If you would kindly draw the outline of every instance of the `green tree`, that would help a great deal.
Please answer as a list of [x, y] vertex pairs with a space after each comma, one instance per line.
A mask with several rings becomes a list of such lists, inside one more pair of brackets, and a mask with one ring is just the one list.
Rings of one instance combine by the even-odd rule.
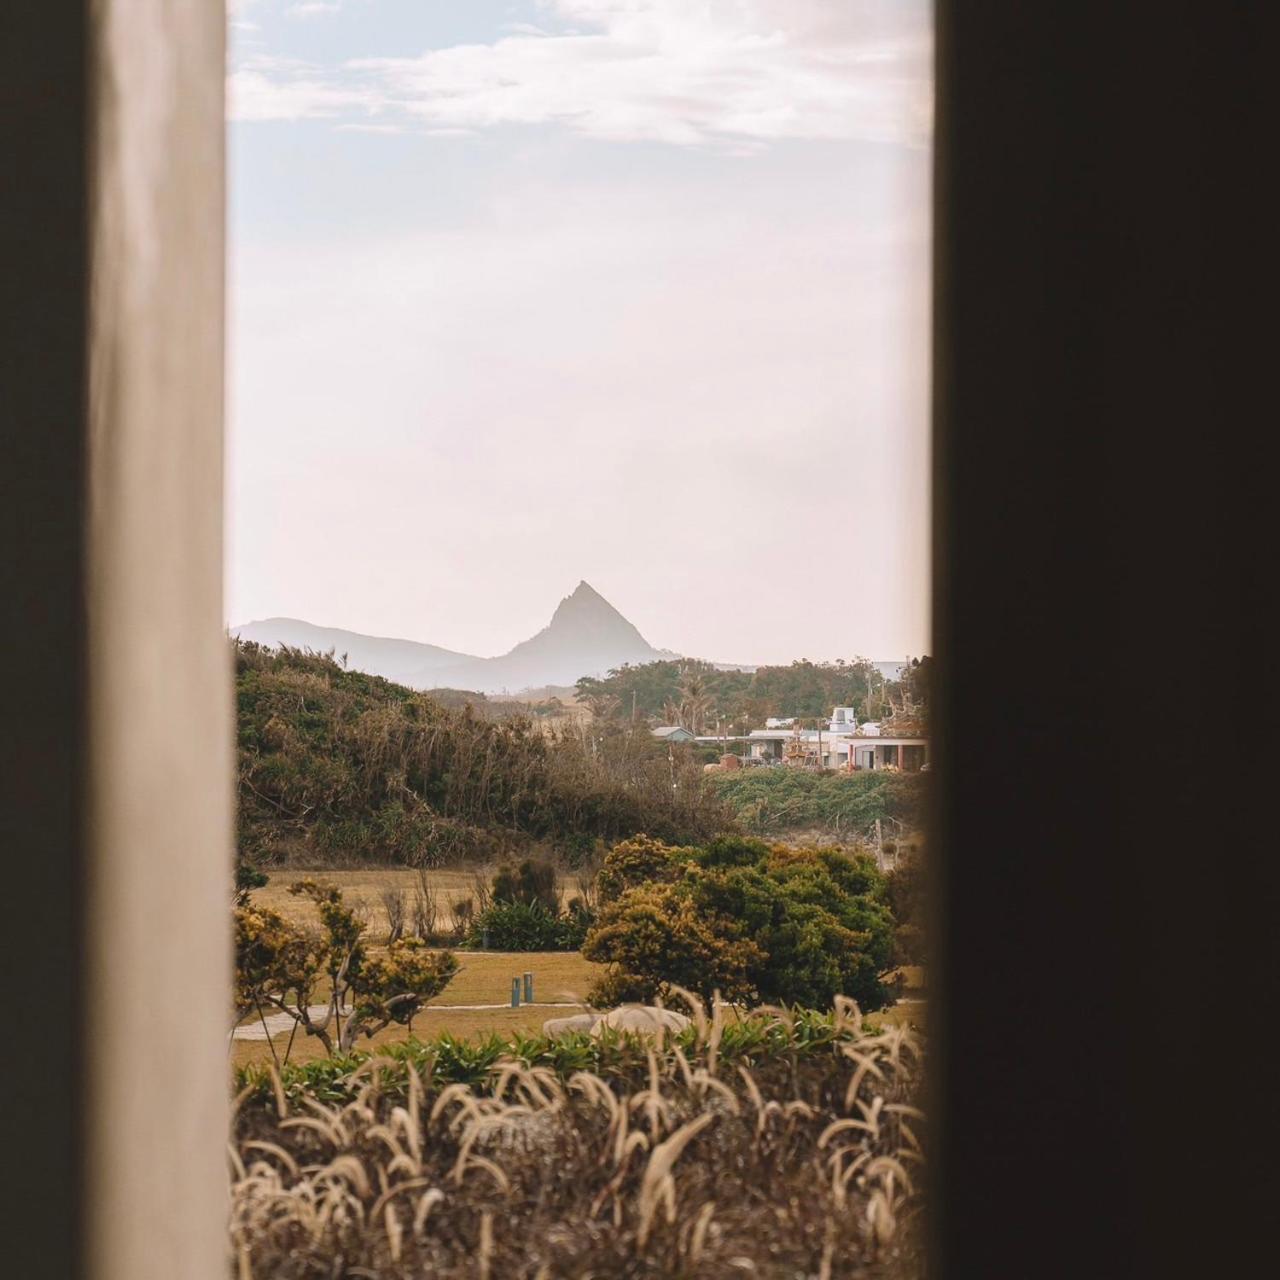
[[553, 916], [559, 912], [556, 869], [552, 863], [544, 859], [530, 858], [517, 864], [507, 863], [499, 867], [492, 880], [491, 895], [494, 902], [540, 906]]
[[762, 666], [751, 672], [717, 670], [712, 664], [690, 660], [667, 660], [615, 669], [602, 678], [588, 677], [577, 682], [578, 697], [597, 720], [678, 722], [697, 732], [714, 729], [717, 722], [731, 733], [761, 726], [768, 716], [792, 716], [807, 720], [825, 719], [834, 706], [852, 706], [860, 720], [878, 720], [898, 710], [922, 714], [928, 699], [929, 659], [914, 660], [898, 681], [887, 681], [877, 665], [862, 657], [819, 664], [805, 659], [786, 665]]
[[[701, 910], [689, 895], [679, 892], [674, 884], [655, 884], [628, 889], [614, 903], [602, 909], [598, 923], [589, 931], [582, 950], [585, 958], [614, 965], [636, 996], [656, 994], [672, 982], [708, 997], [717, 989], [729, 1000], [750, 999], [758, 993], [752, 976], [767, 959], [757, 944], [743, 937], [734, 919], [717, 917]], [[598, 1001], [600, 993], [598, 989], [591, 994]]]
[[255, 866], [242, 857], [237, 856], [235, 865], [234, 902], [237, 907], [246, 905], [253, 890], [263, 887], [268, 883], [268, 877]]
[[361, 1036], [372, 1037], [392, 1022], [407, 1024], [429, 999], [441, 992], [459, 968], [451, 952], [430, 950], [421, 938], [403, 936], [378, 955], [370, 955], [363, 941], [365, 926], [345, 904], [341, 890], [305, 879], [292, 886], [290, 892], [309, 898], [317, 908], [322, 929], [302, 929], [274, 911], [249, 902], [235, 909], [236, 1007], [237, 1023], [255, 1009], [262, 1017], [267, 1007], [288, 1014], [305, 1034], [319, 1040], [329, 1054], [350, 1052]]
[[601, 910], [582, 948], [585, 957], [612, 967], [593, 995], [599, 1002], [625, 991], [651, 997], [676, 984], [708, 996], [715, 990], [732, 999], [826, 1007], [838, 993], [853, 997], [867, 1012], [884, 1007], [893, 998], [894, 922], [883, 879], [871, 859], [835, 849], [794, 850], [744, 838], [730, 838], [696, 849], [676, 849], [651, 841], [629, 841], [610, 852], [602, 869]]
[[914, 847], [900, 851], [895, 866], [886, 876], [887, 896], [897, 924], [895, 934], [896, 963], [903, 965], [922, 965], [926, 959], [926, 891], [923, 854]]
[[673, 880], [679, 873], [677, 857], [681, 850], [643, 834], [614, 845], [606, 856], [596, 878], [596, 891], [601, 904], [615, 901], [628, 890], [656, 882]]

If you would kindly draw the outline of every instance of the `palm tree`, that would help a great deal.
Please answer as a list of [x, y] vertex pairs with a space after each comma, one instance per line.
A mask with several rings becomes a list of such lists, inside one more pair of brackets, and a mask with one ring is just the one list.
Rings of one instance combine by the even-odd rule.
[[710, 691], [705, 674], [696, 667], [686, 666], [681, 669], [678, 690], [680, 698], [680, 723], [691, 732], [698, 735], [714, 705], [714, 699]]

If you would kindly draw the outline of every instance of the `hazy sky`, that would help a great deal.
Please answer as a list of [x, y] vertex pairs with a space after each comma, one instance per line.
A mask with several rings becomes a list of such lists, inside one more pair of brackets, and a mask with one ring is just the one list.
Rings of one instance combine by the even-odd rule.
[[926, 651], [930, 8], [916, 0], [344, 0], [240, 0], [232, 5], [230, 402], [228, 621], [284, 615], [491, 656], [533, 633], [584, 577], [658, 645], [696, 656], [738, 662], [918, 654]]

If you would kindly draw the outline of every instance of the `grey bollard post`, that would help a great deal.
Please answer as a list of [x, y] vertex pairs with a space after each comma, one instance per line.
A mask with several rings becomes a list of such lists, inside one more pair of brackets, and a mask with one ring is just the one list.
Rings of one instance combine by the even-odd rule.
[[523, 999], [525, 1004], [533, 1004], [533, 976], [532, 972], [526, 971], [523, 975]]
[[514, 976], [512, 980], [511, 997], [511, 1008], [517, 1008], [520, 1006], [520, 979]]

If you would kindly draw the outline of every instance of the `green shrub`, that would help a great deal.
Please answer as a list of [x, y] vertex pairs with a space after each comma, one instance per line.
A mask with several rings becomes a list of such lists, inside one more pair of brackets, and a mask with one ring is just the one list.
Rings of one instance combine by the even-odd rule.
[[526, 859], [518, 865], [506, 863], [499, 867], [493, 878], [491, 892], [494, 903], [509, 903], [540, 906], [553, 915], [558, 913], [557, 875], [554, 866], [548, 861], [540, 859]]
[[887, 898], [898, 924], [896, 932], [896, 961], [903, 965], [919, 965], [926, 962], [926, 908], [923, 858], [919, 851], [912, 847], [903, 852], [895, 867], [886, 877]]
[[604, 843], [595, 835], [582, 832], [570, 832], [557, 839], [556, 847], [564, 865], [575, 871], [585, 867], [589, 867], [600, 859], [605, 851]]
[[[418, 1085], [438, 1089], [454, 1083], [492, 1083], [499, 1065], [512, 1060], [549, 1070], [565, 1081], [579, 1071], [591, 1071], [618, 1089], [639, 1089], [652, 1080], [651, 1053], [663, 1079], [682, 1078], [703, 1042], [695, 1026], [660, 1042], [622, 1033], [601, 1036], [498, 1033], [461, 1040], [446, 1033], [423, 1042], [414, 1037], [336, 1056], [285, 1064], [274, 1078], [271, 1063], [250, 1063], [232, 1071], [233, 1090], [245, 1093], [237, 1113], [238, 1122], [255, 1113], [276, 1115], [276, 1079], [291, 1106], [305, 1105], [305, 1100], [343, 1104], [360, 1097], [369, 1084], [371, 1059], [377, 1056], [379, 1089], [388, 1100], [404, 1102], [410, 1094], [410, 1073], [416, 1073]], [[743, 1063], [759, 1074], [775, 1061], [790, 1080], [794, 1065], [811, 1059], [822, 1063], [841, 1059], [834, 1051], [870, 1030], [868, 1024], [858, 1027], [827, 1011], [800, 1009], [789, 1020], [761, 1016], [724, 1019], [716, 1054], [722, 1062]], [[615, 1004], [633, 998], [623, 993]], [[917, 1062], [914, 1047], [909, 1061]]]
[[676, 856], [681, 850], [642, 834], [616, 844], [606, 856], [597, 877], [596, 886], [599, 899], [602, 904], [614, 901], [629, 889], [645, 885], [658, 880], [672, 880], [677, 873]]
[[253, 890], [263, 887], [268, 883], [268, 877], [243, 857], [238, 856], [235, 866], [234, 901], [237, 906], [246, 906]]
[[887, 903], [884, 880], [871, 860], [835, 849], [794, 850], [736, 837], [698, 849], [672, 849], [653, 841], [623, 843], [607, 856], [600, 877], [612, 886], [583, 945], [584, 957], [613, 966], [591, 995], [601, 1005], [625, 990], [638, 1000], [664, 993], [673, 983], [708, 997], [718, 989], [727, 999], [818, 1006], [829, 1004], [838, 994], [852, 997], [867, 1012], [884, 1007], [895, 995], [886, 978], [894, 963], [894, 919]]
[[768, 852], [769, 845], [758, 839], [729, 834], [716, 838], [694, 853], [693, 860], [705, 868], [723, 868], [756, 865]]
[[608, 1009], [629, 1003], [650, 1004], [659, 992], [660, 984], [649, 978], [642, 978], [615, 966], [594, 982], [588, 992], [588, 999], [591, 1005], [598, 1009]]
[[487, 948], [499, 951], [573, 951], [581, 948], [592, 919], [590, 914], [580, 909], [561, 914], [550, 912], [543, 904], [506, 901], [494, 901], [491, 906], [472, 919], [464, 945], [472, 949]]
[[709, 997], [717, 990], [729, 1001], [751, 1000], [757, 993], [753, 977], [768, 958], [753, 941], [742, 936], [735, 920], [701, 911], [692, 899], [673, 884], [656, 883], [627, 890], [603, 910], [582, 948], [587, 959], [613, 964], [614, 970], [594, 986], [589, 995], [592, 1004], [603, 1007], [621, 987], [634, 993], [630, 998], [650, 1000], [674, 983]]
[[770, 834], [812, 827], [855, 836], [869, 833], [877, 820], [895, 819], [911, 827], [921, 826], [924, 791], [930, 775], [889, 771], [829, 772], [820, 773], [788, 768], [755, 768], [720, 772], [707, 775], [720, 798], [726, 802], [744, 831], [757, 834]]

